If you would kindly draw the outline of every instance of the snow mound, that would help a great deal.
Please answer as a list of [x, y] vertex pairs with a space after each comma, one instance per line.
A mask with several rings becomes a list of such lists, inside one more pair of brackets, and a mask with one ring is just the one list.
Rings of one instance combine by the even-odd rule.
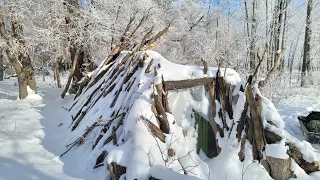
[[[220, 68], [220, 74], [224, 76], [228, 86], [232, 91], [232, 100], [233, 118], [228, 115], [226, 125], [229, 130], [228, 134], [223, 137], [217, 136], [221, 152], [218, 156], [211, 159], [205, 156], [199, 156], [197, 149], [198, 126], [195, 125], [195, 119], [191, 116], [193, 109], [206, 119], [213, 119], [210, 104], [210, 99], [207, 86], [200, 86], [167, 92], [171, 113], [166, 113], [169, 124], [170, 133], [164, 134], [164, 139], [155, 136], [151, 124], [155, 125], [159, 130], [159, 121], [152, 110], [153, 100], [152, 96], [157, 95], [154, 87], [162, 82], [209, 77], [215, 78], [219, 68], [209, 68], [205, 74], [202, 66], [198, 67], [181, 65], [170, 62], [155, 51], [144, 51], [135, 53], [124, 51], [108, 65], [102, 64], [94, 72], [90, 81], [79, 96], [74, 99], [70, 104], [69, 110], [73, 120], [70, 127], [75, 137], [78, 137], [77, 145], [82, 145], [84, 153], [81, 157], [89, 168], [104, 166], [112, 167], [112, 162], [125, 169], [120, 178], [135, 179], [147, 179], [151, 177], [161, 179], [242, 179], [271, 179], [268, 173], [259, 162], [252, 160], [252, 147], [249, 141], [245, 141], [245, 161], [239, 161], [240, 142], [236, 138], [237, 131], [235, 127], [239, 124], [246, 99], [245, 93], [240, 89], [246, 86], [246, 82], [242, 79], [238, 73], [231, 69]], [[284, 129], [284, 123], [271, 101], [261, 95], [257, 87], [253, 85], [253, 91], [262, 98], [262, 109], [261, 114], [264, 127], [284, 138], [279, 143], [266, 145], [265, 155], [283, 159], [288, 158], [286, 140], [297, 144], [302, 143], [288, 134]], [[317, 160], [312, 147], [305, 148], [302, 144], [297, 146], [310, 163]], [[309, 176], [298, 166], [294, 166], [294, 171], [297, 176]], [[98, 171], [103, 171], [107, 178], [111, 175], [106, 168], [99, 168]], [[217, 118], [216, 122], [221, 128], [223, 125], [222, 120]], [[216, 100], [217, 110], [222, 105]]]

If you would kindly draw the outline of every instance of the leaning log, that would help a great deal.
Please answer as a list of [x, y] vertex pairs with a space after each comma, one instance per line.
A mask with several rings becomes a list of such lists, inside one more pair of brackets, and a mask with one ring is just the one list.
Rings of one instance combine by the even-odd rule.
[[285, 144], [289, 146], [289, 150], [287, 152], [288, 155], [293, 158], [296, 163], [308, 174], [317, 171], [319, 171], [319, 166], [318, 161], [310, 162], [312, 163], [305, 161], [307, 160], [303, 159], [303, 154], [301, 152], [293, 143], [288, 142]]
[[154, 93], [154, 103], [157, 111], [159, 115], [158, 114], [157, 118], [160, 122], [160, 128], [164, 133], [168, 134], [170, 130], [170, 127], [168, 119], [166, 113], [166, 111], [163, 105], [162, 98], [162, 84], [160, 83], [156, 85], [156, 89], [157, 93]]
[[152, 135], [158, 138], [164, 143], [165, 143], [165, 136], [163, 132], [155, 125], [150, 121], [144, 117], [142, 116], [140, 116], [140, 119], [143, 120], [147, 127], [151, 131]]
[[248, 127], [252, 129], [253, 128], [253, 132], [254, 145], [256, 146], [257, 150], [254, 154], [257, 153], [257, 156], [256, 156], [258, 159], [259, 160], [263, 159], [262, 150], [263, 152], [266, 144], [266, 142], [264, 132], [263, 121], [261, 115], [261, 101], [257, 101], [255, 100], [253, 95], [252, 86], [249, 84], [248, 83], [246, 90], [246, 98], [250, 108], [251, 117], [251, 121], [254, 127]]
[[[223, 131], [216, 122], [215, 120], [216, 112], [215, 94], [214, 85], [214, 81], [212, 81], [209, 85], [209, 90], [211, 103], [212, 111], [212, 117], [214, 119], [210, 122], [212, 122], [211, 124], [213, 132], [214, 137], [217, 137], [217, 133], [218, 131], [221, 137], [223, 132]], [[221, 152], [221, 148], [219, 146], [218, 140], [219, 139], [215, 138], [216, 144], [216, 150], [218, 154]]]

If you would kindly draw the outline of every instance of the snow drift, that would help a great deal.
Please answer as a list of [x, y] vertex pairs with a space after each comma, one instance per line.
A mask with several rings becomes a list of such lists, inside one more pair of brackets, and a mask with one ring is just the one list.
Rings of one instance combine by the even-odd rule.
[[[257, 86], [248, 84], [232, 69], [207, 68], [187, 66], [171, 63], [159, 54], [153, 51], [141, 51], [136, 53], [128, 51], [122, 51], [118, 56], [108, 63], [103, 62], [94, 72], [88, 84], [82, 89], [81, 94], [72, 101], [68, 109], [73, 119], [70, 128], [76, 140], [67, 146], [67, 152], [77, 145], [85, 152], [81, 157], [88, 168], [93, 168], [103, 174], [103, 178], [118, 179], [243, 179], [278, 179], [279, 177], [273, 166], [275, 161], [286, 172], [282, 173], [284, 178], [296, 177], [305, 179], [320, 178], [318, 163], [319, 156], [309, 143], [300, 141], [293, 137], [284, 130], [284, 123], [273, 104], [266, 98], [262, 96]], [[215, 134], [217, 154], [212, 158], [207, 157], [201, 150], [197, 153], [197, 142], [199, 126], [191, 112], [195, 111], [210, 122]], [[225, 81], [221, 96], [210, 90], [218, 88], [219, 82], [196, 86], [192, 81], [202, 79], [212, 81], [219, 78]], [[249, 124], [252, 120], [255, 126], [256, 116], [261, 119], [262, 125], [261, 137], [263, 142], [256, 141], [257, 131]], [[170, 83], [182, 81], [189, 80], [192, 88], [169, 88]], [[159, 112], [156, 100], [161, 101], [166, 113]], [[251, 92], [254, 97], [252, 101], [246, 97], [247, 92]], [[218, 95], [229, 100], [217, 99]], [[251, 103], [257, 103], [257, 108], [253, 107]], [[250, 140], [250, 127], [253, 131]], [[163, 124], [165, 119], [169, 124]], [[157, 85], [161, 85], [160, 92]]]

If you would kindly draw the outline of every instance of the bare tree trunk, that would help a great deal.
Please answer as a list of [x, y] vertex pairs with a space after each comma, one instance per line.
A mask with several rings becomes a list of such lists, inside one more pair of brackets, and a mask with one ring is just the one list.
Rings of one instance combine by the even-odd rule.
[[4, 77], [4, 56], [1, 48], [0, 51], [0, 81], [3, 81]]
[[[5, 26], [3, 15], [2, 7], [0, 4], [0, 37], [4, 39], [6, 44], [5, 49], [7, 56], [15, 71], [18, 77], [19, 87], [19, 98], [22, 99], [26, 98], [28, 94], [27, 87], [29, 86], [36, 94], [37, 90], [36, 83], [33, 69], [30, 56], [29, 56], [27, 44], [22, 35], [23, 33], [22, 26], [14, 20], [11, 20], [11, 31], [12, 35], [8, 35]], [[19, 47], [14, 47], [13, 39], [18, 42], [17, 45]], [[18, 49], [15, 51], [13, 50]]]
[[[284, 3], [283, 7], [284, 15], [283, 23], [282, 38], [281, 46], [283, 49], [286, 45], [286, 37], [287, 21], [287, 14], [288, 8], [290, 1], [288, 0], [286, 0], [282, 3]], [[282, 61], [282, 64], [281, 69], [284, 69], [285, 63], [285, 57], [284, 55], [281, 61]], [[289, 61], [289, 58], [288, 59]], [[289, 65], [289, 62], [288, 63]]]
[[255, 0], [253, 0], [252, 7], [252, 22], [250, 44], [250, 71], [254, 71], [255, 69], [255, 61], [256, 57], [255, 55], [256, 43], [256, 39], [257, 23], [256, 15], [257, 5], [257, 1]]
[[311, 16], [313, 0], [308, 0], [307, 10], [306, 25], [305, 35], [303, 55], [302, 67], [301, 78], [301, 86], [307, 85], [306, 84], [306, 71], [309, 70], [310, 70], [310, 63], [311, 59], [310, 54], [311, 45], [310, 47], [311, 37], [311, 27], [310, 27], [312, 22], [311, 21]]
[[46, 77], [45, 70], [45, 63], [43, 59], [42, 60], [42, 72], [43, 82], [45, 82], [45, 75]]
[[36, 84], [33, 71], [33, 67], [32, 69], [30, 58], [25, 58], [21, 60], [21, 62], [15, 57], [11, 51], [7, 48], [6, 51], [7, 56], [13, 67], [18, 77], [19, 89], [19, 98], [22, 99], [26, 98], [28, 95], [27, 86], [28, 86], [33, 90], [36, 92]]
[[[251, 41], [250, 36], [249, 21], [248, 9], [247, 5], [247, 1], [245, 0], [244, 1], [245, 9], [246, 19], [246, 23], [247, 35], [250, 46], [249, 44], [250, 47], [248, 48], [247, 46], [248, 51], [247, 49], [247, 56], [248, 54], [250, 58]], [[249, 65], [251, 61], [250, 61], [251, 59], [249, 58]]]
[[31, 59], [28, 53], [26, 52], [20, 52], [19, 60], [22, 65], [22, 71], [25, 75], [26, 81], [27, 81], [27, 85], [36, 93], [37, 93], [37, 89], [35, 77], [34, 72], [34, 70], [31, 63]]
[[57, 82], [58, 88], [62, 88], [60, 77], [59, 68], [59, 66], [56, 60], [55, 62], [55, 69]]
[[61, 84], [59, 70], [59, 66], [58, 61], [56, 57], [54, 57], [53, 60], [54, 71], [54, 75], [55, 77], [54, 78], [57, 82], [58, 88], [61, 88], [62, 87]]
[[63, 98], [64, 98], [69, 89], [71, 83], [73, 78], [73, 75], [76, 69], [78, 62], [78, 58], [79, 52], [78, 50], [75, 54], [72, 68], [69, 76], [68, 79], [67, 83], [63, 92], [61, 96]]

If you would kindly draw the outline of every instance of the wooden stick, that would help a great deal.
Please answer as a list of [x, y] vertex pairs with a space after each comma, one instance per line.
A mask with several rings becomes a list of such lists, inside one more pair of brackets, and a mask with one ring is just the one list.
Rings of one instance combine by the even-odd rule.
[[150, 45], [147, 49], [148, 50], [154, 51], [155, 50], [167, 41], [165, 40], [163, 40], [154, 45]]
[[216, 114], [216, 109], [215, 96], [214, 81], [212, 81], [209, 85], [209, 90], [211, 103], [212, 109], [212, 118], [213, 118], [211, 122], [212, 122], [211, 124], [213, 132], [213, 136], [215, 137], [216, 145], [217, 154], [219, 154], [221, 151], [221, 149], [219, 145], [218, 140], [216, 137], [217, 137], [217, 132], [219, 131], [221, 137], [223, 132], [222, 130], [218, 125], [215, 120]]
[[165, 81], [166, 86], [165, 89], [166, 91], [182, 89], [190, 88], [198, 86], [207, 85], [215, 80], [215, 78], [213, 77], [203, 77], [205, 78], [193, 79], [180, 80], [174, 81]]
[[150, 70], [152, 65], [153, 65], [154, 59], [152, 59], [149, 63], [145, 71], [145, 73], [148, 73], [152, 71]]
[[160, 142], [161, 140], [164, 144], [165, 142], [165, 137], [166, 137], [164, 133], [155, 125], [150, 121], [143, 116], [139, 116], [141, 117], [139, 118], [145, 122], [147, 126], [150, 130], [153, 136], [154, 136], [160, 139]]
[[[252, 88], [250, 84], [247, 84], [246, 93], [245, 91], [247, 101], [250, 107], [251, 119], [253, 123], [253, 130], [254, 144], [256, 145], [257, 149], [257, 150], [260, 154], [264, 150], [266, 143], [264, 132], [263, 121], [261, 116], [261, 112], [259, 111], [259, 107], [261, 107], [261, 100], [258, 104], [255, 100], [253, 95]], [[259, 160], [263, 159], [264, 158], [260, 156], [261, 154], [258, 155]]]
[[204, 74], [206, 74], [208, 70], [208, 65], [207, 61], [206, 61], [201, 58], [202, 64], [203, 62], [204, 70]]

